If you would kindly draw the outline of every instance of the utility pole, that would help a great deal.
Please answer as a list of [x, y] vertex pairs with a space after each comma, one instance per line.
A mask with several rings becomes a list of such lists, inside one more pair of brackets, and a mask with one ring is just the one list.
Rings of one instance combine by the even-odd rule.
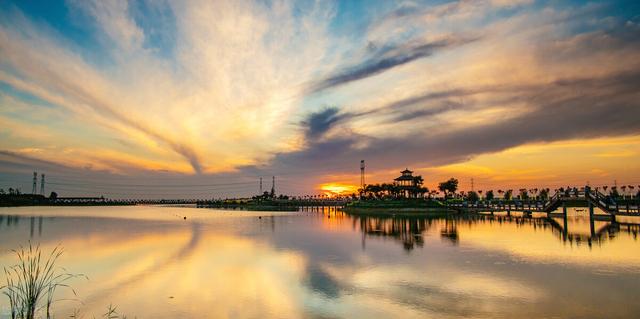
[[41, 183], [40, 194], [43, 195], [45, 194], [45, 174], [41, 174]]
[[474, 180], [475, 179], [471, 178], [471, 190], [473, 193], [474, 189]]
[[33, 173], [33, 177], [32, 194], [34, 195], [36, 194], [37, 186], [37, 172], [34, 171]]
[[263, 188], [262, 177], [260, 177], [259, 184], [259, 195], [262, 195], [263, 193]]

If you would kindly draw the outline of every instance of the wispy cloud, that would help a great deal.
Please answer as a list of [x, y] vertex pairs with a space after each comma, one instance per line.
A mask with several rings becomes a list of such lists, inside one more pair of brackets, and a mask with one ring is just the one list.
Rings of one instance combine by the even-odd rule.
[[[452, 1], [436, 5], [406, 3], [376, 14], [364, 9], [349, 16], [367, 15], [365, 31], [346, 40], [338, 34], [348, 34], [333, 2], [171, 1], [154, 2], [171, 18], [148, 23], [142, 9], [128, 1], [68, 1], [69, 9], [96, 42], [87, 43], [72, 37], [55, 24], [9, 5], [4, 7], [0, 24], [0, 74], [2, 139], [0, 147], [8, 153], [69, 167], [132, 175], [160, 172], [226, 179], [308, 172], [295, 190], [312, 188], [310, 181], [326, 174], [347, 176], [362, 158], [381, 171], [411, 165], [426, 167], [462, 162], [487, 154], [530, 143], [621, 136], [640, 136], [638, 88], [640, 84], [640, 29], [638, 17], [610, 9], [625, 2], [588, 4], [540, 3], [532, 1], [479, 0], [475, 1]], [[172, 41], [156, 40], [157, 29], [166, 30]], [[49, 122], [42, 120], [44, 114], [52, 115]]]
[[316, 83], [311, 86], [311, 92], [318, 92], [333, 87], [342, 85], [378, 74], [404, 64], [409, 63], [415, 60], [429, 56], [440, 50], [451, 49], [464, 44], [477, 40], [477, 38], [471, 37], [454, 36], [432, 41], [411, 41], [398, 46], [387, 45], [379, 49], [373, 48], [369, 58], [354, 66], [348, 66], [344, 67], [345, 71], [339, 71]]

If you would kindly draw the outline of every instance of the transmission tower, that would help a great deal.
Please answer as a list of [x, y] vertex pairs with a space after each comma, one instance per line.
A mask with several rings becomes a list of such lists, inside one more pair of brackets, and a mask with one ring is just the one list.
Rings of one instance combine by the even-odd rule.
[[474, 189], [474, 180], [475, 179], [471, 178], [471, 190], [473, 193]]
[[260, 177], [259, 184], [259, 195], [262, 195], [263, 193], [263, 188], [262, 177]]
[[272, 176], [272, 181], [271, 196], [274, 197], [275, 197], [275, 176]]
[[45, 174], [41, 174], [41, 183], [40, 194], [43, 195], [45, 194]]
[[37, 186], [37, 172], [34, 171], [33, 173], [33, 177], [32, 194], [34, 195], [36, 194]]

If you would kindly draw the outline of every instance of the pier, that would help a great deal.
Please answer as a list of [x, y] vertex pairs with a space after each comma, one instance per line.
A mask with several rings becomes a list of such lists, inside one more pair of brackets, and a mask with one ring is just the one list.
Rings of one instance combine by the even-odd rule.
[[[551, 198], [544, 200], [499, 200], [457, 203], [446, 204], [448, 208], [456, 210], [460, 212], [475, 213], [491, 213], [500, 211], [505, 212], [509, 215], [513, 212], [520, 212], [525, 215], [529, 215], [533, 213], [545, 213], [550, 217], [554, 215], [558, 215], [557, 211], [561, 209], [560, 215], [566, 215], [568, 207], [586, 207], [592, 219], [605, 217], [609, 220], [615, 221], [616, 216], [640, 216], [640, 202], [638, 199], [632, 200], [616, 200], [596, 190], [591, 190], [587, 189], [576, 192], [556, 192]], [[605, 214], [595, 214], [595, 208], [597, 208]]]

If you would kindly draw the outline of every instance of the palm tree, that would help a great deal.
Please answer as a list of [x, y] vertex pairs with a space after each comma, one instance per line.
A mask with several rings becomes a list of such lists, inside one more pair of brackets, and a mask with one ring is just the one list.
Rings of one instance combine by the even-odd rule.
[[511, 200], [513, 196], [513, 189], [509, 189], [505, 191], [505, 196], [503, 197], [507, 200]]
[[494, 195], [493, 190], [488, 190], [486, 193], [485, 198], [486, 200], [491, 201], [494, 199]]
[[525, 188], [523, 188], [519, 190], [520, 192], [519, 197], [520, 195], [520, 199], [525, 200], [523, 199], [528, 199], [528, 190]]

